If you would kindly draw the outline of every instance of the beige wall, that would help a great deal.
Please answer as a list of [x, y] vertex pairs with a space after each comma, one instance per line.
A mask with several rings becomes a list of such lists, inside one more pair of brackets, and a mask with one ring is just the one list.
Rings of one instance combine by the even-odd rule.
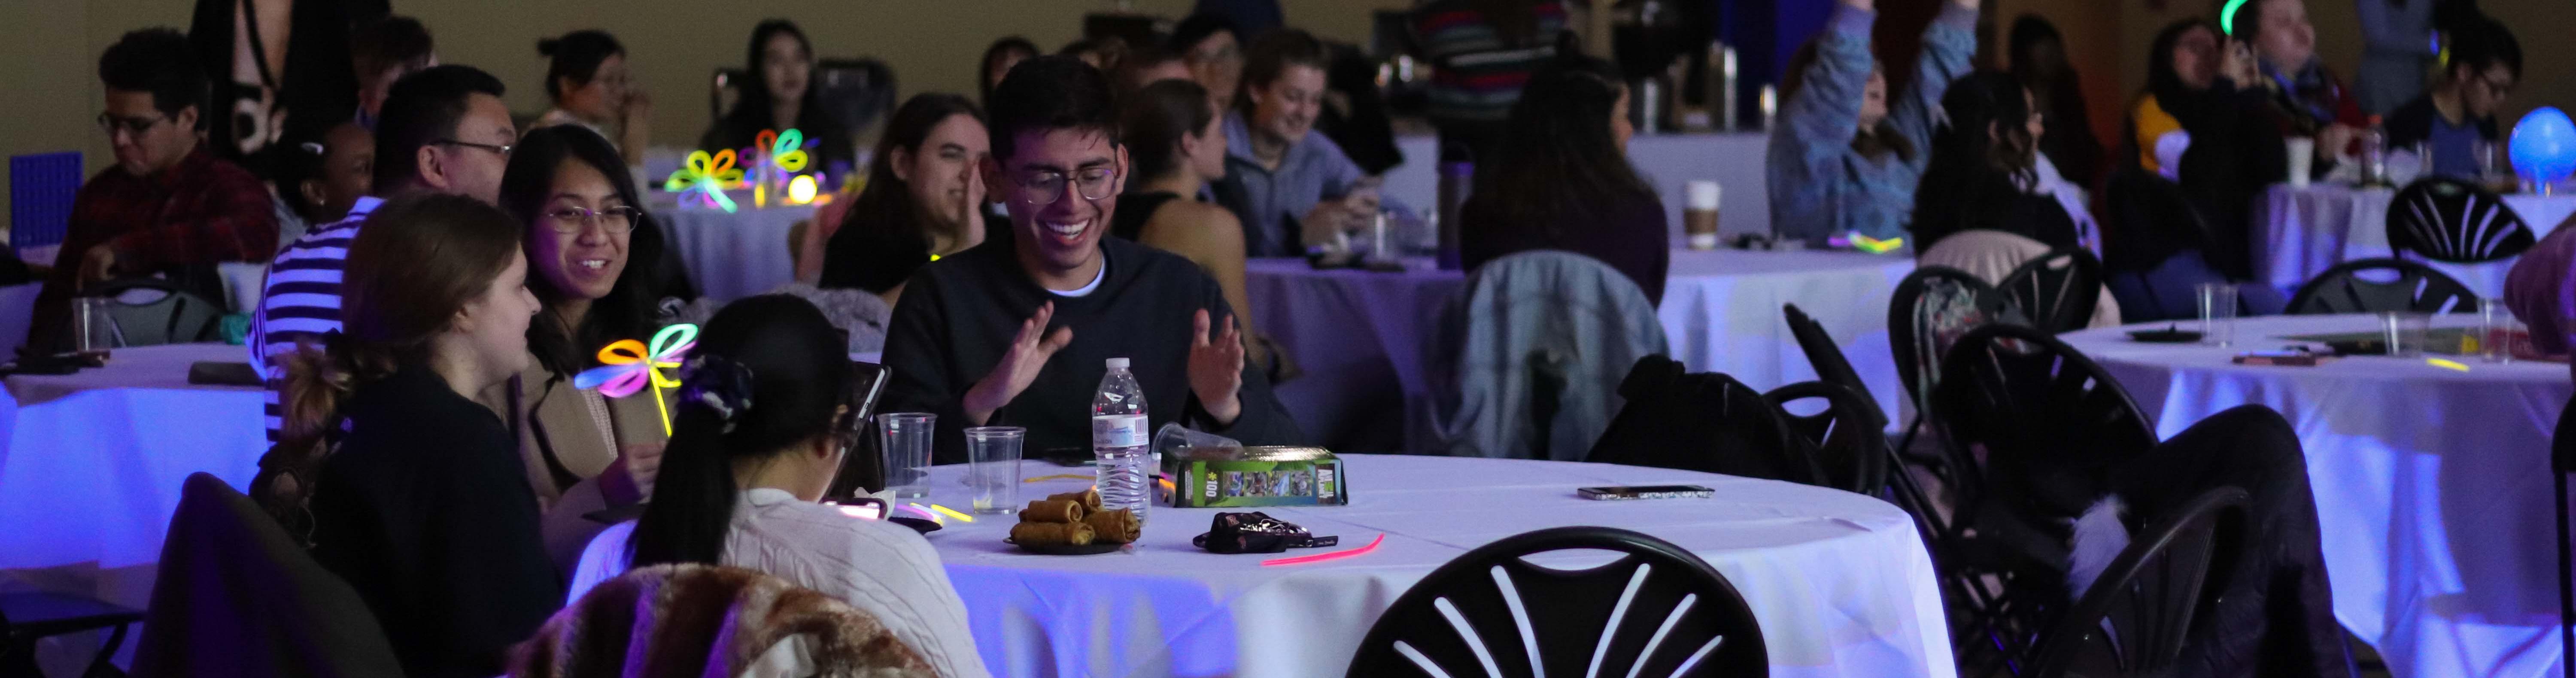
[[[905, 95], [923, 91], [972, 92], [974, 64], [990, 41], [1004, 35], [1026, 35], [1049, 51], [1077, 38], [1082, 14], [1109, 9], [1111, 2], [1079, 0], [395, 0], [396, 11], [421, 18], [435, 35], [442, 60], [484, 67], [507, 83], [512, 109], [533, 114], [547, 107], [541, 82], [546, 64], [533, 49], [539, 38], [588, 27], [609, 30], [625, 43], [639, 83], [656, 97], [653, 135], [657, 143], [691, 145], [708, 122], [706, 78], [716, 65], [741, 65], [750, 27], [766, 17], [797, 19], [825, 57], [877, 56], [896, 70]], [[12, 117], [0, 126], [0, 155], [75, 149], [86, 150], [88, 172], [112, 163], [104, 136], [92, 123], [102, 99], [94, 74], [95, 56], [126, 30], [158, 24], [186, 29], [191, 0], [0, 0], [0, 92]], [[1285, 3], [1289, 21], [1332, 39], [1359, 41], [1367, 38], [1370, 10], [1410, 6], [1410, 0], [1295, 0]], [[1136, 10], [1175, 17], [1187, 12], [1191, 0], [1138, 0]]]

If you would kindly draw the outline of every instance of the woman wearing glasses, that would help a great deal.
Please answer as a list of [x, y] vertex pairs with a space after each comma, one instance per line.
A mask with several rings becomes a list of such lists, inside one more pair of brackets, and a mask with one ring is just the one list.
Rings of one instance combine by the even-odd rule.
[[579, 126], [563, 125], [532, 130], [515, 148], [498, 197], [502, 207], [526, 225], [524, 246], [530, 263], [529, 287], [543, 307], [528, 329], [529, 366], [507, 384], [481, 396], [484, 403], [510, 416], [532, 488], [548, 508], [547, 543], [558, 564], [569, 564], [593, 531], [583, 513], [637, 503], [649, 494], [666, 436], [652, 398], [605, 399], [598, 391], [575, 389], [572, 376], [597, 364], [596, 352], [619, 339], [649, 339], [656, 330], [654, 300], [643, 264], [659, 257], [660, 239], [635, 206], [641, 203], [620, 155], [605, 139]]

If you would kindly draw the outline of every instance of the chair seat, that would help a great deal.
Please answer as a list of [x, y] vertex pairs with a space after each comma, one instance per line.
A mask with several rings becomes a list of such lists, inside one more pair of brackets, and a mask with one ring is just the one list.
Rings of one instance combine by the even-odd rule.
[[138, 622], [142, 620], [142, 611], [84, 597], [38, 592], [0, 594], [0, 617], [8, 620], [8, 634], [15, 637], [36, 638]]

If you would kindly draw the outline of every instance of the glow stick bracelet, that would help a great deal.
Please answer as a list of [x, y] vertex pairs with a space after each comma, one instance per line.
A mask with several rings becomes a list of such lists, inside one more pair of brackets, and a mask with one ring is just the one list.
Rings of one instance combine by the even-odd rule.
[[1385, 536], [1382, 532], [1370, 544], [1357, 548], [1321, 554], [1273, 559], [1262, 561], [1261, 565], [1265, 567], [1295, 565], [1334, 560], [1363, 555], [1373, 551], [1381, 545]]

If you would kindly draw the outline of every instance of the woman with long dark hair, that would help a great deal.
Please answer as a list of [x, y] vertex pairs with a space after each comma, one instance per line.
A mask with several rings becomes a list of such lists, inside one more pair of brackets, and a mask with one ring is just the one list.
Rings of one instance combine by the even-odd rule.
[[1666, 214], [1652, 187], [1636, 173], [1626, 156], [1626, 144], [1633, 131], [1628, 122], [1629, 93], [1608, 61], [1573, 56], [1538, 72], [1505, 122], [1506, 137], [1520, 141], [1494, 146], [1495, 157], [1477, 164], [1473, 192], [1461, 211], [1461, 255], [1469, 269], [1516, 252], [1544, 249], [1570, 251], [1603, 261], [1635, 281], [1651, 302], [1660, 302], [1670, 258]]
[[642, 154], [648, 143], [652, 104], [644, 90], [630, 88], [630, 70], [625, 50], [612, 34], [597, 30], [583, 30], [539, 41], [536, 49], [549, 60], [544, 89], [554, 106], [532, 124], [532, 129], [565, 124], [578, 124], [616, 142], [627, 165], [642, 165]]
[[982, 109], [960, 95], [931, 93], [914, 96], [895, 111], [878, 143], [866, 185], [844, 214], [833, 220], [818, 212], [818, 221], [806, 234], [805, 256], [799, 260], [799, 277], [827, 289], [861, 289], [890, 298], [913, 272], [933, 258], [954, 254], [982, 243], [988, 235], [983, 210], [986, 192], [979, 163], [990, 153]]
[[703, 134], [698, 145], [703, 150], [750, 148], [760, 131], [799, 130], [805, 139], [820, 141], [812, 167], [828, 171], [836, 165], [855, 168], [855, 139], [825, 112], [812, 86], [816, 58], [811, 44], [796, 23], [780, 18], [761, 21], [753, 30], [746, 62], [748, 71], [738, 103]]
[[1978, 72], [1951, 84], [1941, 103], [1947, 119], [1933, 135], [1929, 162], [1917, 191], [1911, 230], [1917, 253], [1930, 250], [1943, 237], [1965, 230], [1997, 230], [2027, 237], [2053, 248], [2078, 246], [2075, 223], [2062, 204], [2040, 192], [2036, 172], [2038, 138], [2045, 132], [2042, 118], [2033, 106], [2032, 95], [2007, 73]]
[[2103, 147], [2093, 134], [2079, 76], [2071, 64], [2064, 39], [2055, 26], [2036, 14], [2025, 14], [2015, 19], [2009, 36], [2009, 67], [2013, 76], [2031, 91], [2043, 117], [2052, 122], [2038, 142], [2041, 153], [2067, 178], [2079, 186], [2092, 186], [2101, 177]]
[[1876, 0], [1841, 0], [1825, 32], [1800, 49], [1789, 61], [1780, 95], [1779, 114], [1767, 150], [1767, 179], [1774, 234], [1822, 248], [1832, 237], [1852, 232], [1884, 240], [1903, 236], [1923, 174], [1937, 110], [1950, 83], [1969, 72], [1976, 41], [1973, 31], [1977, 15], [1976, 0], [1950, 0], [1926, 30], [1908, 91], [1889, 92], [1888, 78], [1870, 48]]
[[658, 328], [648, 263], [659, 255], [660, 237], [638, 207], [642, 201], [619, 155], [605, 139], [578, 125], [562, 125], [532, 130], [517, 144], [501, 185], [500, 205], [522, 223], [530, 266], [529, 287], [544, 308], [528, 329], [529, 366], [482, 400], [497, 411], [509, 413], [531, 486], [548, 506], [548, 544], [559, 562], [568, 562], [591, 533], [579, 516], [603, 508], [636, 504], [649, 494], [664, 437], [650, 398], [613, 399], [571, 385], [574, 374], [597, 365], [596, 351], [621, 339], [647, 340]]
[[2196, 313], [2198, 284], [2235, 282], [2247, 314], [2277, 313], [2286, 303], [2279, 290], [2250, 280], [2250, 252], [2246, 234], [2252, 197], [2282, 172], [2281, 138], [2264, 113], [2270, 104], [2247, 51], [2231, 48], [2213, 24], [2191, 18], [2168, 25], [2152, 43], [2148, 84], [2129, 111], [2122, 147], [2106, 191], [2108, 215], [2104, 261], [2106, 287], [2119, 300], [2125, 320], [2136, 321], [2189, 317]]
[[640, 519], [609, 528], [584, 551], [571, 588], [572, 598], [632, 567], [687, 563], [733, 566], [765, 572], [840, 599], [871, 614], [945, 676], [977, 677], [987, 674], [968, 628], [964, 607], [932, 547], [919, 534], [899, 524], [853, 518], [816, 501], [827, 491], [861, 425], [852, 391], [854, 373], [832, 325], [812, 305], [791, 296], [763, 295], [732, 302], [706, 323], [684, 369], [662, 483]]
[[487, 676], [497, 674], [507, 648], [529, 636], [560, 605], [561, 583], [539, 537], [539, 510], [504, 422], [469, 397], [507, 381], [526, 362], [525, 334], [538, 303], [524, 286], [527, 275], [519, 225], [491, 206], [461, 195], [431, 195], [389, 203], [376, 210], [350, 247], [342, 290], [344, 330], [288, 358], [282, 442], [263, 461], [252, 491], [272, 512], [290, 518], [309, 515], [311, 553], [355, 589], [381, 624], [408, 676]]

